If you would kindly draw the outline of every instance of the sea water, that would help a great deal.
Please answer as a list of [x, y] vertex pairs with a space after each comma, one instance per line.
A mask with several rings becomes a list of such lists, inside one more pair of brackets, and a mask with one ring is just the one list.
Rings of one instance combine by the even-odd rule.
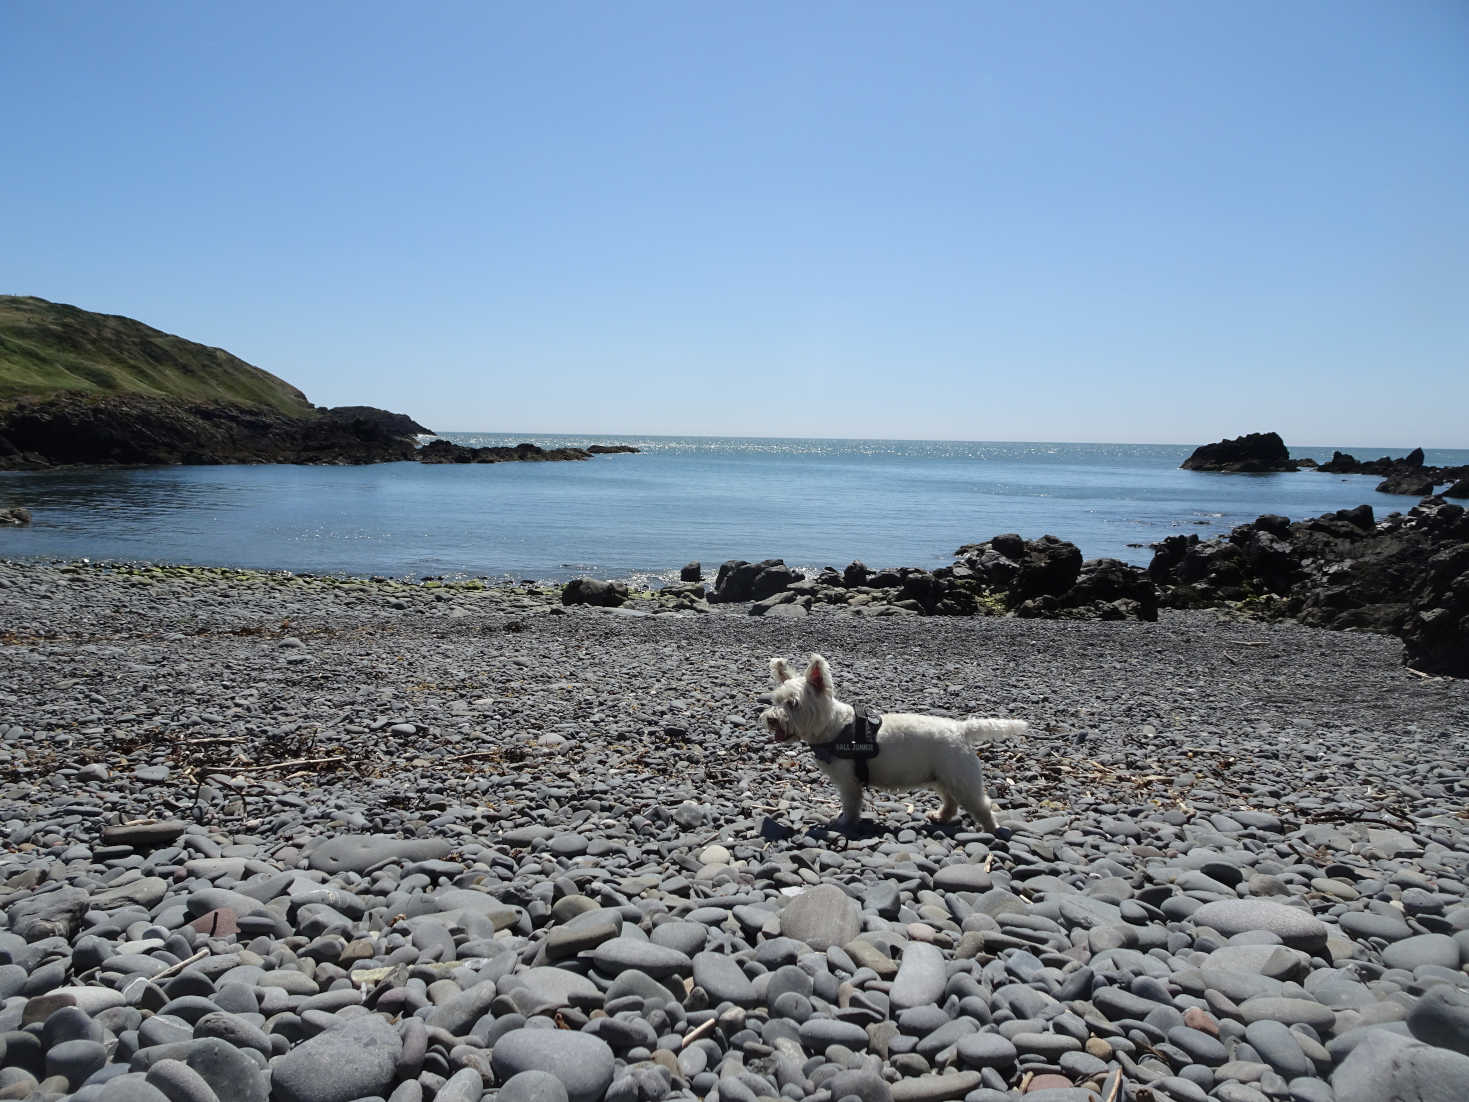
[[[1179, 470], [1191, 447], [1166, 445], [800, 439], [540, 436], [461, 433], [446, 438], [472, 446], [533, 442], [545, 447], [630, 443], [641, 452], [598, 456], [584, 462], [427, 465], [408, 462], [347, 467], [272, 465], [90, 469], [0, 473], [0, 508], [24, 504], [35, 517], [30, 528], [0, 528], [0, 557], [225, 565], [303, 572], [390, 576], [477, 576], [500, 580], [560, 580], [579, 575], [636, 580], [674, 576], [684, 562], [777, 558], [806, 569], [861, 560], [872, 566], [944, 566], [959, 546], [1010, 531], [1031, 539], [1047, 533], [1078, 544], [1084, 555], [1146, 564], [1152, 543], [1172, 534], [1216, 535], [1267, 512], [1297, 519], [1367, 502], [1380, 515], [1410, 508], [1416, 499], [1376, 493], [1377, 477], [1304, 472], [1233, 476]], [[1469, 464], [1469, 451], [1437, 450], [1426, 455], [1430, 465]], [[1364, 460], [1404, 451], [1360, 446], [1342, 448]], [[1327, 460], [1332, 448], [1293, 448], [1292, 455]]]

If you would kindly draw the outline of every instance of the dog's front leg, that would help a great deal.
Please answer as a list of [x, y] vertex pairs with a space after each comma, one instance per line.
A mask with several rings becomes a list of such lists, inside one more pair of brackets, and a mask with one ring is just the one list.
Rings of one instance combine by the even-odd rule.
[[857, 827], [860, 821], [863, 791], [861, 784], [852, 778], [834, 778], [842, 805], [842, 814], [833, 822], [832, 826], [845, 830], [851, 830]]

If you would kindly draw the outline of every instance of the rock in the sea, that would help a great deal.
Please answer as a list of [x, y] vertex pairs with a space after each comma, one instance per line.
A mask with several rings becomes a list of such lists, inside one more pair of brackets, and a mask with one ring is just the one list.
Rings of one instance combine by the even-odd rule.
[[1291, 458], [1282, 438], [1274, 432], [1248, 434], [1200, 446], [1181, 464], [1181, 468], [1187, 470], [1238, 473], [1262, 473], [1297, 470], [1298, 466]]
[[1381, 481], [1375, 488], [1377, 492], [1383, 493], [1422, 497], [1433, 494], [1435, 483], [1433, 477], [1414, 471], [1396, 473]]
[[28, 508], [21, 506], [0, 509], [0, 525], [19, 526], [25, 526], [32, 523], [32, 514]]

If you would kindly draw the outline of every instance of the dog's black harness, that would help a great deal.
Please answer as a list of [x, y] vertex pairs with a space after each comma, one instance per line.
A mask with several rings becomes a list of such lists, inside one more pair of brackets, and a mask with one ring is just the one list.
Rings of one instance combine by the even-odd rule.
[[881, 715], [869, 715], [865, 706], [859, 705], [854, 708], [854, 720], [844, 726], [835, 739], [827, 743], [812, 745], [812, 752], [819, 761], [828, 764], [837, 758], [853, 760], [857, 779], [865, 788], [869, 783], [868, 761], [879, 754], [877, 735], [882, 722]]

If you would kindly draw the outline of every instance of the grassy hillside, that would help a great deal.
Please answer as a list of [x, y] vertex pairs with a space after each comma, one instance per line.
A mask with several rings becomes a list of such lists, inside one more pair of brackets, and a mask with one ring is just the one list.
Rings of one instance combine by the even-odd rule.
[[215, 401], [264, 408], [297, 417], [313, 415], [313, 407], [299, 389], [227, 352], [171, 335], [126, 317], [96, 313], [34, 297], [0, 296], [0, 402], [23, 396], [47, 397], [63, 393], [90, 394], [133, 394], [176, 398], [190, 402]]

